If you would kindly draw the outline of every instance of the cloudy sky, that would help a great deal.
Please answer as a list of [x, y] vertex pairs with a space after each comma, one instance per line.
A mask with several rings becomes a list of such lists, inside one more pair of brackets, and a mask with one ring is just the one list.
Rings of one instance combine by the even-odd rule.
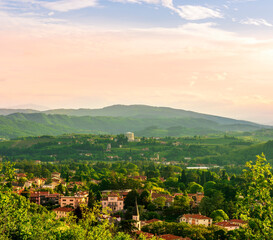
[[0, 0], [0, 107], [11, 107], [28, 104], [35, 104], [55, 108], [95, 108], [115, 104], [145, 104], [157, 106], [166, 106], [212, 114], [273, 124], [273, 1], [263, 0], [118, 0]]

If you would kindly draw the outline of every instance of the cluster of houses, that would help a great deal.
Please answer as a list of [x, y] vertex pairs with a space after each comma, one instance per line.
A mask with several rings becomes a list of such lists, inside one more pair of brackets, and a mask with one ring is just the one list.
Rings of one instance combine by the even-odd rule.
[[66, 185], [66, 182], [60, 176], [61, 174], [57, 172], [53, 172], [51, 175], [50, 183], [46, 184], [46, 183], [48, 179], [35, 177], [31, 179], [27, 179], [27, 175], [24, 173], [18, 173], [15, 175], [16, 181], [15, 181], [12, 183], [14, 191], [15, 190], [21, 190], [27, 188], [35, 187], [47, 189], [53, 189], [60, 184]]
[[[110, 208], [113, 212], [116, 212], [124, 210], [124, 201], [127, 195], [131, 190], [132, 189], [127, 189], [129, 190], [116, 191], [106, 190], [102, 191], [102, 195], [103, 197], [101, 201], [102, 205], [102, 207], [106, 207]], [[170, 195], [165, 193], [160, 193], [154, 192], [150, 190], [152, 201], [160, 197], [164, 197], [166, 200], [166, 206], [168, 207], [173, 203], [176, 196], [184, 195], [181, 193], [175, 193], [174, 195]], [[199, 205], [201, 201], [205, 194], [197, 192], [199, 193], [192, 194], [188, 194], [188, 195], [191, 200], [192, 207], [193, 206]], [[141, 194], [143, 190], [139, 188], [138, 193]]]
[[[66, 217], [78, 207], [82, 204], [88, 204], [88, 192], [78, 192], [73, 195], [75, 196], [64, 196], [58, 193], [51, 193], [47, 191], [31, 191], [29, 198], [31, 202], [41, 205], [59, 205], [59, 207], [52, 210], [56, 213], [56, 219]], [[60, 177], [60, 173], [54, 172], [51, 176], [51, 184], [45, 184], [47, 179], [41, 178], [35, 178], [27, 180], [26, 174], [22, 173], [17, 173], [16, 176], [17, 181], [14, 185], [14, 189], [19, 193], [23, 193], [25, 188], [38, 187], [41, 189], [45, 188], [49, 188], [53, 189], [60, 184], [66, 185], [65, 181]], [[131, 189], [126, 190], [115, 191], [109, 190], [102, 191], [101, 204], [103, 208], [111, 209], [113, 213], [124, 211], [124, 201]], [[211, 226], [213, 223], [213, 219], [209, 217], [198, 214], [185, 214], [178, 219], [179, 222], [184, 222], [193, 225], [198, 225]], [[137, 234], [142, 234], [149, 238], [154, 236], [153, 234], [141, 232], [141, 228], [146, 225], [156, 222], [162, 222], [158, 219], [153, 219], [146, 221], [140, 221], [137, 203], [136, 204], [135, 211], [132, 218], [135, 222], [135, 227], [138, 229]], [[215, 223], [214, 225], [221, 227], [229, 231], [237, 229], [244, 226], [246, 224], [243, 220], [233, 219], [232, 220]], [[176, 193], [172, 195], [161, 193], [151, 191], [150, 192], [152, 201], [163, 196], [166, 200], [165, 204], [168, 208], [174, 201], [176, 196], [184, 195], [181, 193]], [[187, 194], [191, 200], [192, 206], [198, 206], [205, 194], [199, 192], [194, 194]], [[168, 240], [189, 240], [189, 238], [184, 238], [168, 234], [158, 236], [161, 238]], [[129, 176], [136, 180], [143, 181], [147, 180], [147, 176]], [[82, 185], [82, 182], [70, 182], [66, 187], [71, 188], [76, 185]], [[95, 179], [93, 183], [97, 184], [101, 181]], [[139, 189], [137, 193], [141, 194], [143, 190]], [[24, 179], [26, 181], [20, 181], [20, 179]]]

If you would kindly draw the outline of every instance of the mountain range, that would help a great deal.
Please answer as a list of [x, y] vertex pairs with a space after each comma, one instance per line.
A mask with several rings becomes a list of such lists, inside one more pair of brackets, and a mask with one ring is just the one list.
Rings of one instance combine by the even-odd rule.
[[241, 132], [272, 128], [272, 126], [261, 125], [256, 123], [200, 113], [165, 107], [156, 107], [144, 105], [115, 105], [99, 109], [58, 109], [42, 111], [27, 109], [0, 109], [0, 137], [9, 138], [14, 138], [24, 136], [55, 135], [70, 133], [85, 133], [108, 134], [117, 134], [132, 131], [138, 136], [185, 136], [200, 135], [215, 134], [227, 132]]

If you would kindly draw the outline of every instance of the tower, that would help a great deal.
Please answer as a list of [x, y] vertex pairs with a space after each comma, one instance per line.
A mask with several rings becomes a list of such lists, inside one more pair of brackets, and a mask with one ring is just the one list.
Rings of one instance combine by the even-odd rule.
[[128, 138], [128, 142], [134, 142], [134, 133], [132, 132], [128, 132], [124, 135]]
[[134, 225], [138, 230], [141, 230], [141, 224], [140, 220], [139, 211], [137, 203], [137, 198], [135, 201], [135, 208], [133, 213], [132, 218], [135, 222]]

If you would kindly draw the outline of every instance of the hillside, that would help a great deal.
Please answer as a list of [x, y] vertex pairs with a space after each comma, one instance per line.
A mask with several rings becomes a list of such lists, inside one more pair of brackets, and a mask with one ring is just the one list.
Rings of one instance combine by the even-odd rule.
[[[211, 115], [190, 111], [180, 109], [176, 109], [167, 107], [159, 107], [144, 105], [115, 105], [97, 109], [83, 109], [85, 108], [77, 109], [56, 109], [44, 111], [40, 111], [41, 113], [50, 114], [58, 114], [72, 116], [90, 116], [97, 117], [95, 116], [114, 117], [125, 117], [145, 119], [150, 118], [150, 119], [165, 118], [191, 118], [204, 119], [216, 122], [222, 125], [233, 125], [244, 124], [251, 125], [256, 127], [261, 125], [252, 122], [240, 120], [233, 119], [224, 117]], [[0, 109], [0, 115], [8, 115], [14, 113], [38, 113], [39, 111], [28, 109]]]
[[114, 105], [98, 109], [59, 109], [44, 111], [44, 113], [49, 114], [63, 114], [73, 116], [104, 116], [121, 117], [125, 117], [142, 118], [140, 119], [149, 118], [199, 118], [213, 121], [223, 125], [228, 124], [241, 124], [258, 125], [251, 122], [239, 120], [217, 116], [199, 113], [196, 112], [177, 109], [166, 107], [157, 107], [145, 105]]
[[[2, 142], [0, 142], [0, 153], [10, 159], [38, 159], [42, 160], [63, 159], [68, 159], [72, 158], [86, 160], [107, 160], [109, 156], [118, 156], [117, 159], [129, 159], [130, 155], [135, 160], [143, 160], [153, 158], [159, 153], [159, 156], [167, 161], [177, 161], [184, 160], [185, 157], [189, 158], [188, 164], [198, 166], [198, 164], [213, 164], [222, 166], [235, 164], [237, 166], [243, 166], [247, 160], [255, 160], [255, 156], [264, 152], [268, 161], [273, 162], [273, 141], [263, 142], [248, 139], [222, 135], [211, 137], [185, 137], [150, 139], [142, 139], [136, 142], [122, 142], [122, 148], [120, 148], [121, 142], [115, 141], [115, 135], [73, 134], [66, 135], [55, 136], [31, 137]], [[105, 151], [109, 142], [111, 145], [111, 152]]]
[[222, 133], [228, 131], [236, 131], [240, 132], [245, 131], [249, 131], [249, 132], [265, 128], [264, 126], [247, 122], [232, 120], [232, 124], [220, 124], [219, 122], [206, 119], [185, 117], [183, 118], [170, 118], [156, 117], [152, 118], [126, 117], [98, 116], [94, 117], [88, 116], [71, 116], [56, 114], [34, 113], [27, 114], [23, 113], [16, 113], [6, 116], [0, 116], [0, 138], [14, 138], [24, 136], [55, 135], [70, 133], [85, 133], [108, 134], [117, 134], [129, 131], [135, 132], [137, 136], [188, 136], [214, 134]]
[[31, 109], [10, 109], [0, 108], [0, 115], [9, 115], [15, 113], [38, 113], [39, 111]]

